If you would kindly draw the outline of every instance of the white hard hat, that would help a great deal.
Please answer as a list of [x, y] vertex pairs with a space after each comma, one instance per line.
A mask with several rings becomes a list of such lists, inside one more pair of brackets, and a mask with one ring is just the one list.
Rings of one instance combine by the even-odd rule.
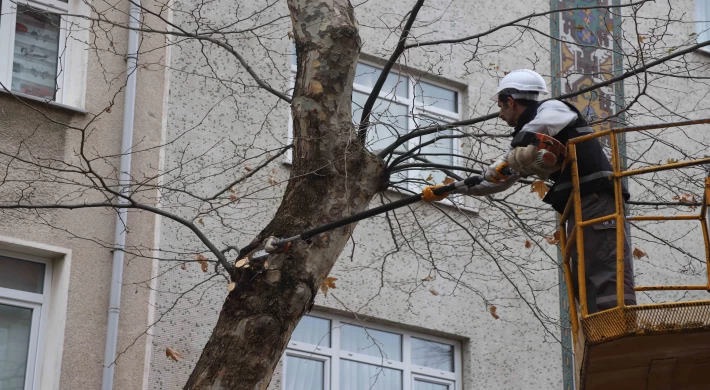
[[499, 86], [496, 92], [490, 99], [497, 102], [499, 93], [506, 89], [514, 89], [522, 93], [514, 93], [510, 95], [516, 99], [537, 100], [539, 95], [548, 93], [545, 82], [541, 75], [534, 71], [527, 69], [519, 69], [509, 73], [500, 81]]

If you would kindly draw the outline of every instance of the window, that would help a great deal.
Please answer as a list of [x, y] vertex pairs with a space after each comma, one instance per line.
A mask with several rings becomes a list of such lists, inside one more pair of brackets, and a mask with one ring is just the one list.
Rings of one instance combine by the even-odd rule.
[[[696, 41], [699, 42], [710, 40], [710, 0], [696, 0], [696, 13], [695, 17], [696, 23]], [[702, 50], [710, 52], [710, 47], [705, 46]]]
[[348, 318], [319, 314], [314, 316], [304, 316], [293, 333], [284, 356], [284, 369], [283, 390], [462, 390], [459, 342], [380, 326], [362, 325]]
[[[373, 107], [372, 126], [368, 132], [367, 145], [374, 152], [392, 144], [400, 136], [420, 127], [446, 123], [461, 119], [460, 93], [456, 90], [440, 85], [428, 80], [420, 80], [406, 75], [390, 72]], [[453, 155], [460, 154], [460, 143], [451, 138], [436, 139], [440, 136], [449, 136], [454, 133], [450, 129], [411, 140], [397, 148], [395, 154], [404, 153], [426, 142], [435, 141], [416, 150], [420, 158], [424, 158], [435, 164], [450, 165], [461, 165], [461, 161]], [[353, 89], [352, 104], [353, 122], [359, 125], [363, 107], [374, 85], [381, 73], [381, 68], [360, 61], [357, 66]], [[441, 183], [447, 176], [439, 170], [413, 169], [399, 172], [392, 177], [392, 181], [396, 183], [406, 179], [409, 183], [406, 187], [413, 190], [418, 190], [429, 184]], [[291, 66], [292, 80], [297, 70], [296, 56], [292, 55]], [[421, 163], [421, 160], [409, 159], [405, 163]], [[292, 125], [289, 120], [289, 137], [292, 137]]]
[[41, 325], [43, 320], [47, 316], [46, 296], [50, 290], [51, 270], [50, 263], [37, 259], [22, 259], [0, 255], [0, 389], [25, 390], [37, 388], [41, 372], [40, 368], [42, 359]]
[[86, 50], [79, 45], [89, 32], [77, 21], [64, 15], [68, 13], [80, 13], [86, 6], [75, 0], [44, 0], [40, 1], [22, 0], [3, 0], [0, 4], [0, 81], [3, 85], [0, 90], [8, 89], [12, 92], [76, 107], [83, 107], [83, 91], [86, 63]]

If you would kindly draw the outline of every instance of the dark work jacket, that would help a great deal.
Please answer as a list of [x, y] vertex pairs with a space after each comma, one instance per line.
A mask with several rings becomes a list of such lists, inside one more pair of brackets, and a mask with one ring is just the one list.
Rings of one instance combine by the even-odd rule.
[[[614, 189], [613, 182], [609, 177], [613, 172], [609, 159], [604, 152], [598, 138], [595, 138], [576, 144], [576, 148], [580, 183], [581, 197], [593, 193], [606, 192], [613, 194]], [[563, 213], [572, 190], [571, 167], [567, 166], [563, 171], [556, 172], [549, 177], [554, 183], [542, 201], [549, 204], [559, 213]], [[593, 131], [578, 109], [569, 103], [561, 101], [577, 114], [577, 119], [561, 130], [554, 138], [566, 145], [568, 140], [584, 135], [591, 134]], [[519, 118], [513, 136], [517, 135], [525, 125], [536, 117], [540, 103], [526, 108]], [[627, 189], [623, 185], [622, 192], [625, 201], [629, 199], [630, 195]]]

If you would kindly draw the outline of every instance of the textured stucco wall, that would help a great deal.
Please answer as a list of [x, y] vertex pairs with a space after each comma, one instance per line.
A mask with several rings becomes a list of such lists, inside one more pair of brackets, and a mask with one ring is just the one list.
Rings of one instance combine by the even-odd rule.
[[[41, 218], [16, 211], [1, 212], [0, 234], [28, 241], [69, 249], [72, 253], [66, 323], [59, 389], [93, 390], [101, 387], [112, 259], [111, 247], [114, 237], [115, 214], [112, 210], [86, 209], [67, 211], [41, 211]], [[95, 161], [95, 167], [109, 176], [117, 170], [121, 141], [124, 96], [120, 89], [125, 82], [125, 58], [101, 50], [98, 56], [94, 50], [89, 53], [86, 98], [86, 115], [59, 108], [49, 108], [44, 104], [28, 101], [29, 107], [6, 94], [0, 94], [0, 150], [11, 155], [20, 147], [22, 155], [75, 162], [80, 138], [78, 132], [50, 122], [30, 107], [35, 108], [53, 120], [80, 126], [84, 125], [113, 102], [111, 112], [104, 112], [88, 129], [90, 133], [86, 145], [88, 155], [111, 156], [105, 161]], [[143, 335], [147, 326], [149, 289], [135, 283], [150, 280], [152, 259], [126, 255], [119, 327], [118, 352], [126, 351], [118, 360], [115, 372], [115, 389], [138, 389], [142, 387], [146, 341]], [[159, 47], [164, 38], [155, 36], [142, 39], [142, 49], [155, 49], [139, 59], [153, 65], [137, 70], [137, 104], [135, 118], [134, 143], [142, 148], [160, 145], [163, 102], [164, 68], [160, 66], [165, 56], [165, 49]], [[154, 214], [129, 212], [127, 245], [146, 249], [144, 255], [150, 256], [150, 250], [153, 246]], [[37, 182], [32, 197], [34, 203], [55, 203], [71, 189], [56, 182]], [[158, 166], [158, 153], [135, 153], [132, 163], [132, 174], [142, 179], [155, 174]], [[111, 37], [113, 46], [118, 53], [126, 52], [127, 30], [118, 28], [108, 34], [91, 41], [100, 49], [108, 47], [107, 35]], [[128, 1], [115, 3], [114, 20], [127, 22]], [[10, 177], [31, 180], [36, 177], [31, 171], [22, 172], [14, 165], [9, 168]], [[11, 183], [3, 182], [3, 201], [8, 202], [10, 194], [17, 194], [8, 187]], [[100, 1], [93, 4], [99, 12], [109, 6]], [[154, 204], [154, 194], [139, 196]], [[87, 197], [79, 200], [90, 202], [101, 199]], [[67, 180], [75, 176], [59, 174]], [[3, 157], [3, 167], [7, 166], [7, 158]]]
[[[437, 266], [453, 275], [466, 271], [462, 279], [469, 289], [440, 278], [410, 293], [396, 287], [398, 282], [424, 279], [432, 265], [407, 253], [388, 258], [383, 266], [382, 255], [394, 247], [382, 216], [361, 222], [354, 233], [355, 256], [350, 260], [350, 244], [331, 273], [339, 278], [334, 294], [344, 303], [320, 295], [315, 303], [320, 307], [343, 311], [343, 306], [406, 329], [412, 327], [434, 334], [443, 332], [463, 341], [464, 389], [510, 388], [517, 389], [561, 387], [560, 348], [489, 259], [472, 247], [470, 238], [451, 224], [434, 223], [442, 217], [429, 205], [419, 205], [416, 212], [435, 246]], [[185, 43], [174, 48], [168, 117], [168, 140], [182, 134], [180, 141], [167, 147], [167, 168], [176, 167], [190, 158], [199, 158], [199, 163], [183, 166], [182, 174], [217, 172], [232, 158], [235, 165], [211, 182], [218, 186], [240, 176], [244, 170], [236, 162], [243, 156], [260, 154], [287, 143], [288, 107], [262, 91], [244, 90], [237, 80], [248, 77], [242, 68], [234, 66], [234, 61], [213, 48], [205, 48], [212, 67], [221, 77], [237, 82], [221, 84], [208, 76], [207, 63], [198, 46]], [[226, 293], [226, 281], [202, 273], [196, 264], [188, 264], [184, 271], [171, 262], [161, 263], [157, 311], [166, 313], [156, 327], [150, 386], [155, 389], [175, 389], [183, 386], [210, 333]], [[481, 62], [465, 62], [471, 59], [472, 47], [436, 47], [409, 51], [402, 62], [416, 72], [430, 73], [434, 79], [450, 81], [453, 87], [465, 85], [463, 118], [474, 117], [490, 112], [494, 103], [488, 100], [504, 71], [533, 65], [544, 74], [549, 74], [549, 41], [523, 36], [519, 42], [516, 29], [505, 29], [493, 35], [481, 53]], [[473, 6], [467, 1], [429, 1], [418, 17], [422, 23], [440, 18], [432, 27], [420, 27], [416, 32], [422, 40], [464, 36], [487, 30], [504, 21], [549, 8], [548, 1], [525, 2], [513, 8], [501, 2], [485, 1]], [[205, 230], [215, 242], [244, 245], [263, 227], [278, 205], [281, 185], [272, 192], [261, 193], [222, 212], [230, 228], [205, 217]], [[384, 29], [383, 20], [393, 26], [408, 10], [409, 4], [379, 0], [362, 3], [355, 9], [361, 28], [363, 58], [386, 58], [398, 38]], [[289, 40], [286, 33], [290, 29], [287, 20], [277, 22], [267, 46], [273, 50], [267, 57], [253, 38], [235, 42], [257, 73], [273, 86], [288, 88]], [[557, 271], [552, 260], [535, 251], [526, 265], [537, 270], [529, 288], [536, 288], [537, 305], [553, 320], [558, 316]], [[163, 225], [161, 241], [162, 256], [189, 259], [200, 247], [192, 235], [168, 220]], [[201, 15], [228, 23], [237, 6], [227, 0], [200, 5]], [[288, 165], [275, 165], [276, 171], [250, 183], [250, 188], [237, 187], [237, 196], [250, 191], [273, 175], [278, 180], [287, 179]], [[425, 245], [412, 219], [403, 218], [403, 230], [418, 251]], [[187, 356], [180, 364], [164, 359], [165, 347], [175, 348]], [[480, 295], [493, 300], [503, 320], [494, 321]], [[188, 216], [195, 212], [178, 205], [187, 198], [176, 195], [165, 201]], [[177, 177], [174, 182], [205, 195], [206, 190]], [[283, 3], [261, 16], [264, 20], [287, 11]], [[549, 29], [549, 19], [540, 17], [532, 25], [543, 31]], [[241, 4], [240, 15], [247, 15], [258, 6], [252, 2]], [[492, 122], [481, 127], [485, 130], [506, 131], [501, 123]], [[176, 13], [176, 23], [187, 25], [192, 22], [181, 13]], [[182, 10], [197, 9], [194, 2], [177, 3]], [[524, 238], [511, 243], [511, 252], [523, 247]], [[455, 217], [463, 221], [477, 218], [474, 214], [459, 214]], [[270, 388], [281, 388], [278, 369]], [[378, 267], [384, 267], [385, 286], [381, 288]], [[554, 338], [560, 330], [546, 322]], [[524, 286], [525, 281], [514, 275], [515, 282]], [[521, 194], [526, 202], [536, 195]], [[439, 291], [438, 297], [431, 294], [429, 288]]]

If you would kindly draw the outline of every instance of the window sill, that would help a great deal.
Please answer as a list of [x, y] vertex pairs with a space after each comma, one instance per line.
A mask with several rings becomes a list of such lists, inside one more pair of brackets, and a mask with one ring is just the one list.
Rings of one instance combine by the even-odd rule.
[[84, 115], [88, 114], [88, 111], [75, 107], [58, 103], [54, 101], [49, 101], [45, 99], [30, 95], [18, 92], [9, 92], [3, 88], [0, 88], [0, 93], [5, 94], [5, 95], [18, 98], [22, 101], [27, 100], [33, 102], [43, 103], [50, 107], [65, 110]]

